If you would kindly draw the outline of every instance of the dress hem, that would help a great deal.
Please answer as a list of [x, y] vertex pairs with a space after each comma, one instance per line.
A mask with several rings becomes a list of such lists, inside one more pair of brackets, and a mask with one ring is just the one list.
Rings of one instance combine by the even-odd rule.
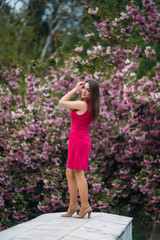
[[65, 166], [69, 169], [76, 170], [82, 170], [87, 171], [88, 169], [89, 168], [85, 169], [80, 169], [69, 167], [67, 165]]

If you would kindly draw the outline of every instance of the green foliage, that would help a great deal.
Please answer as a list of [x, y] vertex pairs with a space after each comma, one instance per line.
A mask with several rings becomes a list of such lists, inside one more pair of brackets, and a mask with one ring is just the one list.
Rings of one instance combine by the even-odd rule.
[[37, 58], [39, 55], [42, 47], [37, 41], [37, 36], [35, 35], [33, 26], [24, 24], [27, 19], [21, 18], [22, 17], [20, 14], [16, 14], [12, 15], [5, 12], [3, 12], [0, 16], [0, 26], [1, 24], [0, 33], [0, 66], [8, 66], [6, 67], [15, 66], [19, 64], [19, 63], [24, 64], [28, 61], [28, 58], [32, 59], [33, 58]]

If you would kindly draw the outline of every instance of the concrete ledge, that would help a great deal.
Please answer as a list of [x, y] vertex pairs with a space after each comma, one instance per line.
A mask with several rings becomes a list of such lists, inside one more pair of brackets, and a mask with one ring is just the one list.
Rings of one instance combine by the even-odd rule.
[[103, 240], [132, 240], [132, 218], [116, 215], [96, 212], [92, 212], [90, 220], [87, 218], [87, 214], [84, 219], [75, 219], [74, 217], [66, 218], [60, 217], [62, 213], [54, 213], [44, 214], [32, 220], [15, 226], [1, 232], [0, 233], [0, 239], [3, 240], [76, 240], [74, 239], [81, 240], [98, 240], [96, 239]]

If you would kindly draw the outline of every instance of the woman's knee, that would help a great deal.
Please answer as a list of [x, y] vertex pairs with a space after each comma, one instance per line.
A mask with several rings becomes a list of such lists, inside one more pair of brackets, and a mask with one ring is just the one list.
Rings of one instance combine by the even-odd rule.
[[80, 178], [79, 177], [81, 178], [84, 177], [84, 170], [74, 170], [74, 174], [76, 178]]
[[66, 175], [67, 179], [70, 178], [74, 178], [74, 173], [73, 169], [66, 168]]

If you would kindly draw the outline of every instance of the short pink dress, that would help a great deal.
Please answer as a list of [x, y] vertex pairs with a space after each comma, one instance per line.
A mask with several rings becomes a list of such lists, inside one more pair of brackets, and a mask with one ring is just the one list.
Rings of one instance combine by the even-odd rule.
[[[78, 170], [88, 170], [88, 160], [91, 147], [91, 143], [89, 133], [89, 126], [91, 122], [91, 112], [88, 106], [87, 110], [84, 114], [80, 115], [77, 114], [75, 109], [74, 108], [71, 112], [71, 128], [69, 137], [68, 156], [67, 165], [66, 163], [67, 168]], [[87, 104], [88, 105], [87, 101], [85, 101]]]

